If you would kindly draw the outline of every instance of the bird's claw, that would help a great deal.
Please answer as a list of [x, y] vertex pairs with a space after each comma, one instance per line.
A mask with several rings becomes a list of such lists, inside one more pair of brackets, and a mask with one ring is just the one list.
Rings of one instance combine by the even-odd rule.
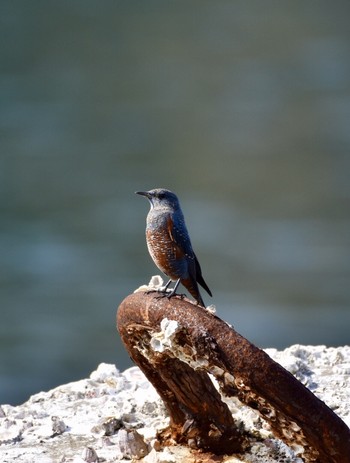
[[153, 293], [157, 293], [159, 294], [154, 297], [158, 299], [166, 297], [170, 299], [174, 294], [175, 293], [173, 293], [165, 288], [166, 289], [160, 288], [156, 289], [150, 289], [144, 292], [147, 294]]
[[169, 293], [166, 289], [165, 291], [158, 290], [159, 295], [155, 296], [156, 299], [161, 299], [165, 297], [167, 297], [169, 299], [175, 295], [176, 295], [176, 294], [170, 291]]
[[159, 292], [159, 290], [155, 289], [151, 289], [144, 292], [146, 293], [144, 294], [148, 294], [147, 295], [154, 292]]
[[169, 299], [175, 296], [179, 296], [181, 299], [182, 301], [186, 296], [186, 294], [179, 294], [172, 292], [164, 292], [158, 291], [162, 294], [160, 294], [154, 297], [157, 299], [161, 299], [165, 297]]

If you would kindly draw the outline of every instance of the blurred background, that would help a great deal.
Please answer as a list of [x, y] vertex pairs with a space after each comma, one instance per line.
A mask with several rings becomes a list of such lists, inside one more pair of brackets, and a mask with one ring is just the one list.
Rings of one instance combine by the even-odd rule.
[[25, 1], [1, 1], [0, 129], [1, 133], [0, 179], [1, 221], [0, 225], [1, 305], [0, 342], [0, 403], [20, 404], [33, 393], [88, 376], [100, 362], [115, 363], [121, 371], [131, 365], [115, 327], [115, 311], [124, 297], [159, 272], [147, 254], [144, 233], [148, 202], [133, 191], [165, 186], [179, 195], [192, 241], [214, 299], [202, 292], [206, 304], [215, 303], [217, 313], [257, 346], [284, 348], [294, 343], [336, 346], [350, 343], [350, 50], [350, 2], [175, 1]]

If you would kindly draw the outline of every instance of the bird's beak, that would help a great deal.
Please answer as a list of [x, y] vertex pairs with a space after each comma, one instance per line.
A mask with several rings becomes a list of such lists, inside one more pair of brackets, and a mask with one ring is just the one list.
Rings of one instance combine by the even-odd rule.
[[135, 193], [139, 195], [147, 197], [149, 200], [151, 196], [149, 192], [145, 191], [136, 191]]

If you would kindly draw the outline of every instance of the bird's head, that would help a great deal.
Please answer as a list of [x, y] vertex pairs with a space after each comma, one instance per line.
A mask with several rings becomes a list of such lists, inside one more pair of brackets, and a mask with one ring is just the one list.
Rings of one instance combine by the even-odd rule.
[[160, 209], [175, 209], [175, 210], [179, 208], [179, 201], [176, 195], [172, 192], [166, 189], [160, 188], [156, 188], [158, 189], [154, 189], [147, 191], [138, 191], [135, 193], [144, 196], [149, 200], [151, 204], [151, 208]]

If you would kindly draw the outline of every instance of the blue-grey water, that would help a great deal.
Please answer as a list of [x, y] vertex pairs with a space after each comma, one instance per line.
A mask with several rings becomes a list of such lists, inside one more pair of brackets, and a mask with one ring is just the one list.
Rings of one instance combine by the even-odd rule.
[[206, 302], [216, 304], [218, 314], [258, 346], [283, 348], [293, 343], [339, 345], [350, 342], [350, 2], [174, 1], [15, 1], [1, 1], [0, 122], [0, 269], [1, 313], [0, 336], [0, 403], [21, 403], [33, 393], [87, 376], [100, 362], [114, 362], [121, 370], [131, 365], [115, 329], [115, 312], [122, 299], [157, 272], [148, 254], [143, 236], [148, 203], [133, 191], [163, 186], [179, 194], [190, 233], [213, 299], [202, 293]]

